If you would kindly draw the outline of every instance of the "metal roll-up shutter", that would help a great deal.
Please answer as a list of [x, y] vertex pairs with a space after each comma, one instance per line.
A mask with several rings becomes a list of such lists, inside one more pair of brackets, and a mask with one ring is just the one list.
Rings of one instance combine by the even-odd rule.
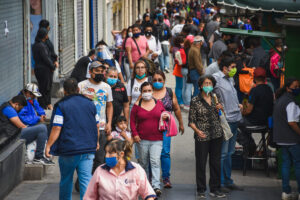
[[84, 41], [83, 34], [83, 1], [81, 0], [77, 0], [77, 13], [76, 11], [77, 17], [77, 46], [78, 58], [82, 57], [84, 53], [83, 42]]
[[93, 0], [93, 29], [94, 41], [94, 45], [96, 45], [98, 41], [98, 0]]
[[60, 56], [59, 54], [60, 73], [63, 74], [67, 74], [74, 68], [75, 62], [75, 38], [74, 31], [75, 33], [74, 22], [74, 1], [72, 0], [59, 0], [58, 3], [58, 10], [59, 32], [59, 48]]
[[[1, 26], [0, 43], [0, 86], [0, 103], [7, 101], [12, 97], [16, 95], [23, 87], [23, 82], [24, 74], [23, 76], [24, 66], [24, 33], [23, 28], [24, 24], [23, 19], [23, 1], [17, 0], [0, 0], [0, 22]], [[5, 26], [4, 24], [7, 20], [7, 26], [9, 33], [5, 37], [4, 30]]]

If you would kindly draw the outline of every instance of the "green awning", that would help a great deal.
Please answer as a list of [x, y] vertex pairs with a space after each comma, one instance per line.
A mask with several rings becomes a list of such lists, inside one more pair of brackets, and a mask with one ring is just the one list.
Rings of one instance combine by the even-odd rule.
[[258, 37], [273, 38], [283, 38], [283, 35], [280, 33], [269, 32], [259, 31], [255, 31], [245, 30], [233, 28], [220, 28], [220, 32], [226, 33], [229, 34], [239, 35], [254, 36]]
[[219, 4], [229, 6], [257, 11], [272, 12], [283, 13], [296, 14], [300, 14], [300, 0], [210, 0], [210, 2]]

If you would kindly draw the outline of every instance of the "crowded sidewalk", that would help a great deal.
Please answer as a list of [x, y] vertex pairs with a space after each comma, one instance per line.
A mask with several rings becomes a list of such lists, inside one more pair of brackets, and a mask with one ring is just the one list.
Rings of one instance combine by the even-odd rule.
[[[185, 134], [172, 138], [171, 154], [172, 162], [172, 166], [171, 170], [173, 186], [171, 190], [165, 189], [163, 192], [163, 196], [159, 199], [166, 200], [174, 200], [178, 199], [192, 200], [196, 199], [195, 170], [195, 161], [193, 140], [193, 131], [187, 127], [187, 113], [183, 111], [183, 119], [186, 130]], [[247, 176], [242, 176], [242, 170], [233, 170], [233, 177], [237, 184], [244, 187], [244, 191], [235, 191], [223, 199], [234, 200], [254, 200], [279, 199], [281, 192], [281, 180], [277, 178], [275, 173], [271, 173], [271, 177], [266, 177], [263, 171], [247, 171]], [[58, 164], [47, 167], [47, 174], [44, 180], [40, 181], [24, 181], [7, 196], [5, 200], [15, 200], [19, 199], [26, 200], [47, 200], [58, 199], [59, 189], [59, 183], [60, 177]], [[173, 87], [175, 81], [173, 76], [170, 73], [167, 77], [167, 86]], [[73, 191], [73, 200], [79, 200], [79, 193], [74, 190]], [[293, 181], [291, 185], [295, 186], [297, 184]], [[207, 175], [209, 174], [209, 170], [207, 167]], [[208, 199], [210, 198], [207, 194]], [[76, 175], [74, 177], [75, 180]]]

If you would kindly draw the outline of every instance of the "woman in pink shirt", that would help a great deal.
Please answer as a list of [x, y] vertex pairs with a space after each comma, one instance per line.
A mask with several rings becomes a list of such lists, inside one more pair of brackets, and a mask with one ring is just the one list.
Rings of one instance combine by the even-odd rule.
[[126, 52], [128, 56], [129, 65], [131, 70], [133, 69], [134, 65], [134, 63], [138, 61], [141, 57], [143, 57], [147, 58], [149, 53], [150, 53], [148, 44], [147, 40], [145, 36], [141, 35], [141, 30], [140, 25], [136, 24], [135, 23], [132, 27], [133, 36], [132, 38], [128, 38], [125, 45], [126, 49]]
[[[157, 196], [161, 196], [160, 183], [160, 170], [161, 160], [160, 160], [162, 149], [163, 141], [163, 133], [159, 129], [159, 122], [162, 112], [165, 111], [164, 107], [161, 101], [156, 100], [152, 97], [153, 89], [152, 84], [148, 82], [144, 82], [141, 86], [141, 94], [142, 98], [136, 102], [132, 109], [130, 119], [130, 123], [132, 134], [137, 145], [139, 153], [139, 161], [142, 166], [148, 174], [149, 162], [150, 159], [150, 162], [152, 178], [152, 186]], [[168, 116], [163, 116], [164, 121]]]
[[146, 174], [144, 170], [139, 164], [129, 161], [132, 153], [131, 143], [115, 139], [109, 142], [105, 147], [106, 151], [106, 164], [99, 166], [96, 170], [89, 184], [86, 192], [83, 198], [85, 200], [138, 200], [139, 195], [146, 200], [154, 200], [156, 197], [155, 193], [147, 179]]

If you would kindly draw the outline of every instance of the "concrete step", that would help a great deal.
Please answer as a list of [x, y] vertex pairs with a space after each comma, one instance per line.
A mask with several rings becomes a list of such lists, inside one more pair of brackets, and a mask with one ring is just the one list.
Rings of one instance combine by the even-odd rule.
[[24, 173], [24, 180], [42, 180], [46, 173], [46, 166], [42, 165], [30, 164], [25, 164]]

